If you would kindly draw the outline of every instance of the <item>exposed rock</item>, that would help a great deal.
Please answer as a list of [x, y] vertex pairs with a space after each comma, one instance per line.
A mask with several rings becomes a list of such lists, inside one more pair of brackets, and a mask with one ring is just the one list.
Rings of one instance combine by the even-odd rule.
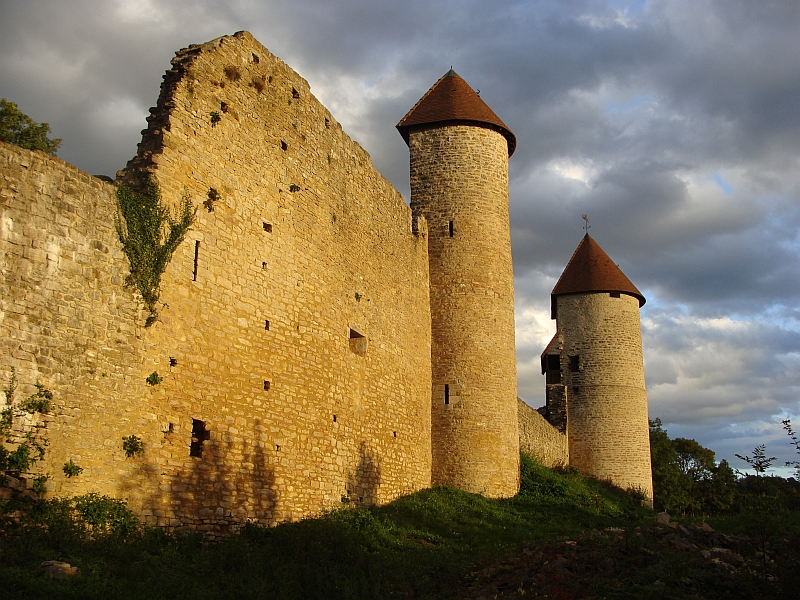
[[39, 566], [50, 579], [63, 580], [75, 576], [80, 576], [80, 569], [62, 561], [45, 561]]

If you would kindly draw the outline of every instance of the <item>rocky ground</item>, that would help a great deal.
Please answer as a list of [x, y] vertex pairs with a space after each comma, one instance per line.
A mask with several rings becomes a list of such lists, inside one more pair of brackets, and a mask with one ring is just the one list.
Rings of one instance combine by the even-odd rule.
[[707, 524], [684, 526], [660, 516], [660, 522], [628, 529], [610, 528], [570, 539], [564, 538], [525, 548], [499, 561], [484, 565], [463, 581], [459, 597], [480, 600], [499, 598], [715, 598], [800, 598], [800, 539], [783, 538], [766, 546], [748, 535], [728, 535], [716, 532]]

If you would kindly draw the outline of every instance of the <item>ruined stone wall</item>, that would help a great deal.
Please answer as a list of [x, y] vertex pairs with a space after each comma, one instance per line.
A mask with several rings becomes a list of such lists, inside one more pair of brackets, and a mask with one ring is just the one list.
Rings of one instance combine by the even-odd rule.
[[519, 441], [517, 419], [516, 368], [513, 289], [508, 198], [508, 148], [506, 139], [496, 131], [474, 126], [457, 125], [410, 132], [409, 143], [411, 159], [411, 205], [415, 214], [425, 215], [429, 228], [430, 278], [433, 380], [432, 395], [432, 482], [498, 497], [516, 495], [519, 483]]
[[[380, 503], [430, 485], [430, 323], [426, 222], [420, 218], [413, 234], [411, 212], [398, 192], [376, 172], [369, 158], [311, 94], [307, 83], [245, 32], [179, 51], [166, 78], [138, 152], [120, 177], [131, 183], [141, 171], [153, 172], [166, 202], [174, 206], [186, 196], [199, 208], [195, 225], [177, 250], [163, 278], [158, 320], [148, 329], [131, 291], [121, 286], [128, 269], [113, 228], [113, 188], [51, 158], [29, 172], [30, 186], [16, 195], [19, 244], [36, 246], [43, 234], [26, 228], [24, 204], [56, 204], [70, 193], [78, 213], [92, 209], [74, 233], [89, 253], [68, 263], [71, 280], [48, 283], [61, 297], [40, 297], [21, 263], [2, 289], [25, 288], [29, 296], [2, 337], [27, 348], [25, 378], [34, 380], [38, 342], [30, 337], [41, 327], [64, 352], [48, 358], [48, 381], [59, 400], [71, 406], [54, 428], [51, 473], [69, 456], [90, 469], [75, 479], [54, 478], [59, 492], [98, 491], [126, 497], [149, 521], [168, 525], [188, 524], [212, 531], [249, 519], [272, 523], [316, 513], [343, 498]], [[83, 186], [68, 181], [53, 186], [52, 200], [41, 197], [37, 180], [49, 177], [55, 163]], [[139, 435], [146, 445], [143, 457], [125, 458], [121, 450], [122, 435]], [[164, 381], [149, 387], [144, 380], [154, 370]], [[47, 272], [49, 250], [40, 250], [43, 274]], [[50, 323], [62, 311], [68, 330]], [[31, 323], [40, 303], [50, 312]], [[57, 230], [51, 235], [63, 246], [67, 231]], [[73, 311], [61, 307], [64, 297], [77, 304]]]
[[569, 455], [567, 443], [567, 436], [554, 427], [537, 411], [518, 398], [519, 447], [521, 451], [530, 455], [543, 465], [548, 467], [565, 466], [569, 464]]
[[[569, 399], [567, 403], [570, 464], [599, 479], [608, 479], [622, 488], [639, 488], [652, 498], [647, 399], [644, 376], [638, 299], [628, 295], [613, 297], [608, 293], [559, 295], [557, 319], [559, 333], [563, 342], [564, 381]], [[577, 371], [571, 370], [577, 361]]]

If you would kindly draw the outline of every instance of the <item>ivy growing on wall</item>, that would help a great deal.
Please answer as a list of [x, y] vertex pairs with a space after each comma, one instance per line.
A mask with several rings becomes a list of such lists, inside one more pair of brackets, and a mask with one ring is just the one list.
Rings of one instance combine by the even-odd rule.
[[120, 185], [116, 191], [118, 211], [115, 220], [116, 230], [130, 264], [130, 273], [126, 280], [127, 284], [136, 286], [150, 312], [147, 325], [153, 324], [157, 316], [156, 304], [160, 293], [160, 280], [173, 254], [194, 222], [196, 211], [187, 195], [182, 199], [179, 209], [173, 214], [163, 203], [157, 183], [149, 176], [145, 176], [138, 182], [137, 189]]

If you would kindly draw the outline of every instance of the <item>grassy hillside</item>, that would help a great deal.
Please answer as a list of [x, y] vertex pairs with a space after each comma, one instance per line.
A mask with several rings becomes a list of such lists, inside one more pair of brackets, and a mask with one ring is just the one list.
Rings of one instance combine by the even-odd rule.
[[[523, 459], [521, 493], [513, 499], [494, 500], [448, 488], [426, 490], [381, 507], [346, 507], [316, 519], [270, 528], [249, 525], [225, 541], [210, 543], [189, 532], [170, 534], [137, 526], [120, 503], [96, 497], [76, 501], [58, 500], [31, 502], [18, 499], [0, 505], [0, 589], [6, 598], [373, 598], [402, 597], [427, 598], [556, 597], [775, 597], [779, 585], [740, 565], [732, 570], [711, 561], [719, 555], [692, 558], [710, 544], [729, 544], [726, 536], [687, 528], [688, 538], [680, 530], [652, 525], [654, 513], [640, 507], [639, 498], [570, 470], [555, 472]], [[46, 579], [38, 567], [45, 560], [62, 560], [80, 568], [81, 576], [62, 581]], [[697, 596], [699, 591], [726, 583], [721, 589], [749, 595]], [[744, 540], [736, 554], [746, 553]]]

